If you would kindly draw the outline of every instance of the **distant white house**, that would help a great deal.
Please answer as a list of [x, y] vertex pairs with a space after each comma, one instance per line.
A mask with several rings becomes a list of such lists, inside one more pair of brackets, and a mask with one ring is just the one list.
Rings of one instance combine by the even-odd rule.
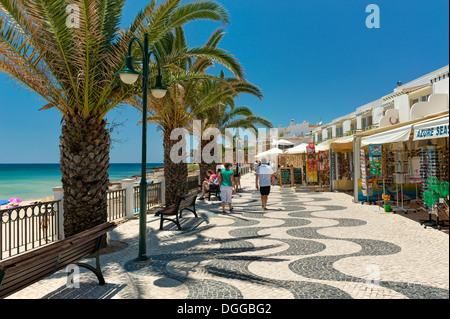
[[294, 143], [294, 145], [298, 145], [302, 143], [308, 143], [313, 141], [312, 138], [311, 131], [317, 127], [321, 125], [317, 124], [310, 124], [309, 122], [305, 121], [296, 124], [294, 119], [292, 119], [289, 126], [285, 127], [281, 125], [278, 126], [278, 131], [280, 138], [290, 141]]

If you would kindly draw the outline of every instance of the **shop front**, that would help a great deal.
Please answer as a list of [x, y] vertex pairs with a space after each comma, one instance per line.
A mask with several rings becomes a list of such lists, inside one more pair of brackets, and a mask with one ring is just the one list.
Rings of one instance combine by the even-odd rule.
[[[426, 226], [430, 226], [439, 228], [443, 226], [448, 226], [449, 214], [449, 199], [448, 195], [449, 179], [449, 120], [448, 116], [429, 121], [425, 121], [414, 125], [412, 142], [420, 151], [414, 168], [414, 172], [417, 178], [417, 183], [420, 183], [420, 188], [419, 197], [421, 208], [429, 212], [429, 218], [421, 222]], [[434, 193], [434, 199], [430, 199], [433, 195]], [[434, 192], [435, 187], [438, 187]]]
[[338, 191], [353, 191], [354, 168], [353, 151], [353, 144], [354, 136], [352, 135], [330, 142], [330, 171], [331, 189]]
[[[329, 154], [328, 150], [310, 143], [311, 144], [301, 144], [288, 150], [283, 154], [279, 158], [280, 169], [287, 174], [286, 169], [289, 168], [292, 170], [291, 175], [292, 177], [291, 186], [302, 186], [302, 189], [309, 190], [330, 190], [329, 177]], [[283, 185], [288, 183], [287, 178]]]
[[[433, 183], [448, 189], [448, 166], [449, 146], [448, 111], [447, 114], [419, 120], [371, 135], [367, 135], [356, 139], [355, 144], [359, 155], [358, 162], [359, 171], [355, 199], [360, 202], [376, 203], [381, 206], [390, 206], [393, 211], [413, 212], [422, 209], [429, 211], [433, 208], [425, 204], [426, 191], [430, 189], [430, 177], [435, 178]], [[448, 200], [448, 193], [447, 198], [440, 199], [442, 207], [435, 207], [434, 211], [441, 209], [445, 217], [446, 204]], [[431, 222], [431, 216], [428, 224], [437, 225], [435, 220]]]

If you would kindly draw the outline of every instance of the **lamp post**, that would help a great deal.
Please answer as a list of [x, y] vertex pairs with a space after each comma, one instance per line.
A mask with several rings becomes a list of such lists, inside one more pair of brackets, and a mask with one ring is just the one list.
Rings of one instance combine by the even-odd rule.
[[[146, 239], [147, 187], [146, 169], [147, 157], [146, 151], [147, 147], [147, 95], [149, 87], [149, 65], [152, 53], [156, 60], [158, 67], [158, 74], [156, 78], [156, 85], [151, 88], [152, 94], [155, 98], [163, 98], [168, 90], [162, 86], [162, 74], [160, 60], [158, 54], [154, 51], [149, 51], [149, 35], [145, 34], [143, 44], [138, 38], [134, 38], [129, 42], [128, 55], [125, 61], [125, 68], [117, 73], [125, 84], [133, 84], [138, 80], [139, 76], [142, 76], [143, 93], [143, 108], [142, 131], [142, 153], [141, 176], [140, 186], [139, 239], [139, 252], [136, 261], [145, 261], [149, 259], [146, 254]], [[133, 65], [132, 48], [134, 41], [138, 43], [142, 51], [143, 74], [141, 74], [135, 70]]]

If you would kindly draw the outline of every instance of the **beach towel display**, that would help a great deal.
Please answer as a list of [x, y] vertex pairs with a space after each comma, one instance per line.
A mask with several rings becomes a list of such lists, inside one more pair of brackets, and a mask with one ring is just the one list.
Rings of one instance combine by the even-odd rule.
[[[379, 182], [380, 177], [382, 173], [382, 145], [369, 145], [368, 149], [369, 155], [369, 166], [370, 174], [374, 179], [376, 184], [377, 192], [377, 197], [378, 203], [380, 200], [380, 196], [382, 196], [385, 194], [384, 187], [382, 188]], [[380, 189], [384, 189], [383, 190], [383, 192], [380, 192]]]
[[317, 182], [317, 162], [316, 157], [315, 146], [312, 142], [306, 146], [307, 162], [307, 169], [312, 179], [312, 182]]
[[317, 164], [315, 150], [315, 145], [312, 143], [311, 143], [306, 147], [307, 153], [307, 160], [308, 170], [309, 172], [313, 172], [317, 171]]
[[317, 157], [318, 177], [319, 185], [322, 187], [329, 187], [330, 185], [330, 164], [329, 160], [330, 156], [328, 151], [320, 151], [317, 153]]
[[382, 146], [380, 145], [369, 145], [369, 160], [370, 172], [372, 176], [379, 176], [381, 175], [382, 157], [381, 159], [382, 153]]
[[322, 172], [328, 172], [329, 170], [329, 156], [327, 151], [319, 151], [318, 154], [318, 170]]

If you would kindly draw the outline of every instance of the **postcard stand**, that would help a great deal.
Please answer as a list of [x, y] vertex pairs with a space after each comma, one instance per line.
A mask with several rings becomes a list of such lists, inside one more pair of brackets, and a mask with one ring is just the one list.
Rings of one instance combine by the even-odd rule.
[[401, 211], [406, 214], [409, 212], [416, 212], [416, 209], [409, 209], [404, 207], [404, 196], [403, 192], [404, 186], [408, 177], [409, 167], [408, 156], [408, 152], [401, 149], [394, 152], [394, 172], [393, 176], [394, 182], [397, 186], [396, 204], [398, 205], [392, 211]]

